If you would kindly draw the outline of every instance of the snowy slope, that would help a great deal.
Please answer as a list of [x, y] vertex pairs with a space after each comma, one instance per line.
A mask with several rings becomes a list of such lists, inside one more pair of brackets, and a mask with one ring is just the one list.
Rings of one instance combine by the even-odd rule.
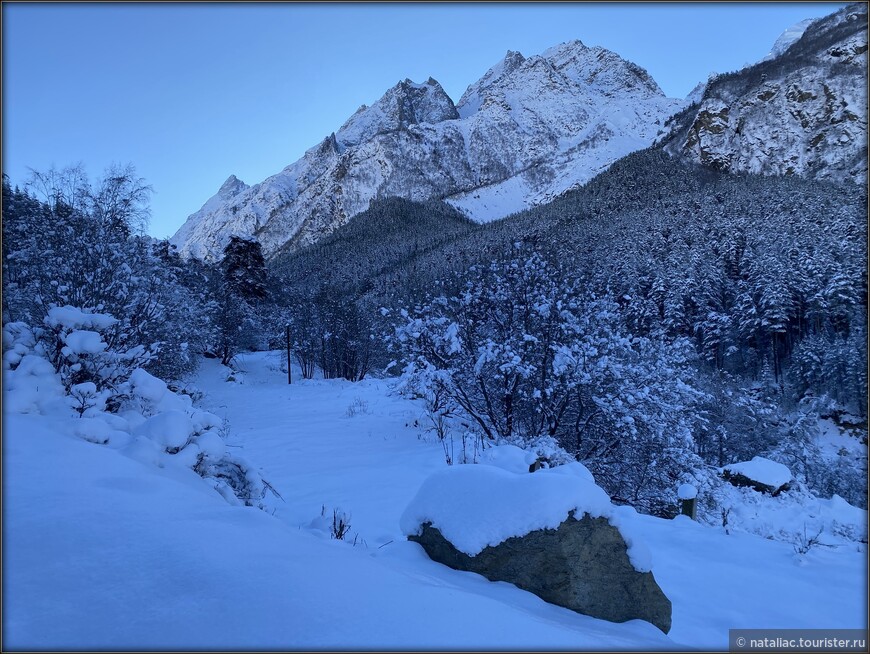
[[650, 144], [666, 118], [684, 106], [682, 100], [667, 99], [646, 71], [609, 51], [571, 41], [529, 58], [512, 51], [469, 88], [456, 106], [433, 78], [421, 84], [404, 79], [371, 106], [363, 106], [336, 132], [305, 153], [304, 157], [262, 183], [230, 193], [223, 189], [185, 222], [172, 241], [183, 254], [214, 259], [233, 234], [256, 236], [268, 256], [288, 243], [292, 246], [313, 243], [365, 209], [375, 197], [398, 196], [413, 200], [446, 199], [477, 221], [492, 220], [545, 200], [594, 176], [619, 157]]
[[486, 222], [549, 200], [568, 189], [578, 186], [604, 170], [615, 160], [631, 152], [648, 146], [662, 129], [663, 121], [684, 106], [684, 101], [666, 98], [654, 80], [641, 68], [600, 47], [587, 47], [578, 40], [548, 49], [538, 57], [523, 58], [519, 53], [511, 52], [465, 93], [457, 106], [461, 116], [497, 124], [521, 117], [523, 131], [534, 137], [525, 142], [524, 152], [541, 154], [515, 175], [451, 197], [447, 200], [475, 220]]
[[[200, 478], [127, 458], [111, 447], [86, 442], [70, 434], [69, 422], [37, 414], [8, 414], [4, 432], [5, 486], [4, 649], [342, 649], [624, 649], [727, 648], [728, 628], [787, 627], [865, 628], [866, 553], [854, 544], [814, 549], [799, 559], [790, 544], [709, 527], [684, 519], [665, 520], [635, 515], [633, 532], [651, 553], [653, 573], [673, 604], [673, 627], [668, 638], [647, 622], [607, 623], [550, 605], [510, 585], [455, 571], [430, 561], [419, 546], [403, 541], [399, 518], [427, 477], [446, 467], [440, 445], [429, 440], [413, 422], [420, 417], [420, 406], [389, 393], [388, 382], [295, 381], [289, 387], [276, 355], [263, 353], [239, 356], [239, 382], [226, 382], [228, 369], [207, 360], [197, 383], [205, 393], [203, 405], [230, 419], [233, 428], [226, 446], [263, 465], [263, 473], [285, 497], [272, 514], [249, 507], [231, 506]], [[348, 512], [355, 544], [328, 539], [320, 515], [323, 506]]]
[[765, 58], [765, 60], [776, 58], [782, 54], [803, 35], [809, 25], [813, 23], [817, 19], [805, 19], [790, 27], [783, 32], [774, 43], [769, 54]]
[[5, 568], [6, 608], [3, 648], [8, 649], [201, 649], [222, 650], [336, 648], [581, 647], [613, 642], [622, 647], [669, 646], [650, 625], [641, 622], [617, 626], [552, 607], [516, 589], [437, 570], [414, 545], [399, 543], [388, 556], [290, 528], [262, 511], [228, 506], [219, 496], [194, 482], [184, 483], [99, 446], [56, 434], [42, 417], [16, 416], [10, 420], [5, 454], [8, 461]]

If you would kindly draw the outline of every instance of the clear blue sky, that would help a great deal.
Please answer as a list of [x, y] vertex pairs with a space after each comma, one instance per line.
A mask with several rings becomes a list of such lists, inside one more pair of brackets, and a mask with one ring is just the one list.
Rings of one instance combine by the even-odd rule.
[[510, 48], [529, 56], [576, 37], [588, 45], [601, 45], [646, 68], [670, 97], [683, 97], [711, 72], [728, 72], [763, 58], [782, 31], [804, 18], [828, 15], [844, 5], [830, 3], [538, 4], [19, 4], [3, 3], [3, 169], [15, 184], [25, 181], [30, 167], [38, 170], [82, 162], [92, 176], [100, 174], [111, 162], [132, 163], [153, 187], [151, 234], [168, 237], [233, 174], [252, 185], [281, 170], [338, 127], [362, 104], [371, 104], [400, 79], [437, 79], [454, 101]]

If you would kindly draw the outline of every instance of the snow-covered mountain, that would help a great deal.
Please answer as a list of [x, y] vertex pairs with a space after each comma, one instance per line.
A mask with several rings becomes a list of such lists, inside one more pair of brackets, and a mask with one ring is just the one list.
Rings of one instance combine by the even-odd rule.
[[732, 74], [717, 76], [708, 83], [697, 109], [683, 118], [665, 140], [667, 151], [720, 170], [777, 175], [796, 175], [835, 181], [852, 180], [863, 183], [867, 173], [867, 6], [855, 3], [825, 18], [799, 24], [784, 33], [773, 47], [772, 56], [757, 64]]
[[497, 219], [550, 198], [593, 177], [623, 155], [650, 145], [667, 117], [684, 107], [685, 101], [667, 98], [645, 70], [605, 49], [571, 41], [529, 58], [512, 51], [469, 88], [456, 106], [433, 78], [419, 85], [405, 79], [384, 94], [373, 106], [363, 106], [337, 131], [306, 152], [302, 158], [263, 182], [249, 187], [233, 177], [182, 226], [172, 240], [183, 254], [207, 258], [218, 258], [231, 235], [256, 236], [268, 256], [283, 248], [313, 243], [365, 210], [376, 197], [398, 196], [413, 200], [445, 199], [477, 221]]
[[795, 42], [801, 37], [806, 30], [816, 19], [805, 19], [787, 29], [781, 34], [773, 45], [770, 52], [763, 60], [768, 60], [777, 57], [783, 53]]

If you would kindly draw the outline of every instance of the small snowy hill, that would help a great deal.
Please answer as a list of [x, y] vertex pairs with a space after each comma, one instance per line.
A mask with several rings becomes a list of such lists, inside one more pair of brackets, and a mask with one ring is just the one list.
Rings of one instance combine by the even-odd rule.
[[[230, 382], [227, 368], [206, 360], [196, 383], [203, 392], [200, 404], [231, 422], [225, 446], [255, 463], [282, 495], [267, 511], [232, 505], [194, 473], [125, 456], [117, 448], [85, 441], [75, 435], [76, 418], [62, 418], [48, 405], [7, 414], [4, 432], [5, 486], [4, 649], [618, 649], [726, 648], [728, 629], [766, 626], [865, 628], [866, 546], [846, 541], [797, 556], [791, 544], [701, 525], [686, 519], [666, 520], [637, 515], [633, 531], [651, 553], [652, 571], [673, 604], [673, 627], [668, 638], [647, 622], [608, 623], [553, 606], [512, 586], [439, 566], [401, 535], [400, 517], [426, 478], [446, 467], [441, 446], [420, 428], [421, 407], [392, 393], [387, 381], [286, 380], [277, 352], [240, 356]], [[351, 527], [344, 541], [329, 538], [333, 515], [345, 516]], [[843, 520], [854, 507], [827, 507]], [[507, 465], [492, 457], [483, 457], [495, 465]]]

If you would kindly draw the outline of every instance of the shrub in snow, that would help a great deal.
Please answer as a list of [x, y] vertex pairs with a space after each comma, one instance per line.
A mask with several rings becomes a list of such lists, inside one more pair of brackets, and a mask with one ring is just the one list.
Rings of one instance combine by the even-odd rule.
[[[158, 242], [142, 234], [147, 216], [148, 188], [130, 167], [112, 167], [103, 179], [91, 184], [81, 168], [35, 172], [25, 192], [13, 189], [3, 180], [3, 239], [4, 321], [13, 318], [34, 325], [41, 324], [52, 307], [72, 306], [117, 317], [116, 338], [106, 344], [118, 352], [140, 346], [162, 355], [149, 361], [151, 371], [173, 379], [193, 370], [204, 345], [210, 336], [208, 303], [205, 293], [209, 267], [196, 260], [183, 262], [166, 240]], [[104, 327], [79, 326], [73, 329], [96, 331], [106, 336]], [[41, 201], [28, 193], [36, 192]]]
[[144, 416], [151, 416], [166, 411], [178, 411], [190, 414], [194, 412], [192, 396], [175, 393], [169, 390], [166, 383], [140, 368], [135, 370], [131, 373], [127, 384], [123, 386], [125, 401], [124, 408], [128, 410], [132, 409]]
[[194, 427], [193, 422], [187, 414], [181, 411], [173, 411], [169, 410], [155, 415], [149, 418], [138, 427], [134, 433], [143, 435], [161, 446], [168, 451], [173, 453], [178, 451], [187, 444], [194, 433]]
[[357, 416], [370, 414], [368, 403], [366, 400], [360, 397], [356, 397], [352, 403], [346, 409], [345, 416], [349, 418]]
[[359, 542], [366, 542], [360, 539], [359, 533], [355, 534], [352, 540], [349, 538], [351, 526], [351, 514], [340, 508], [331, 508], [324, 504], [321, 508], [320, 514], [308, 523], [306, 528], [320, 535], [325, 538], [350, 542], [355, 545]]
[[235, 504], [242, 504], [265, 509], [267, 492], [279, 497], [274, 488], [266, 481], [252, 464], [244, 458], [225, 453], [219, 458], [214, 458], [201, 451], [197, 457], [198, 462], [193, 467], [194, 471], [205, 479], [229, 501]]
[[69, 390], [69, 398], [72, 406], [80, 416], [95, 412], [102, 412], [109, 397], [109, 391], [98, 391], [96, 385], [90, 381], [72, 386]]
[[658, 586], [650, 570], [650, 556], [633, 526], [638, 514], [628, 507], [615, 507], [585, 468], [561, 467], [529, 474], [518, 465], [519, 451], [502, 448], [493, 458], [495, 462], [521, 470], [515, 473], [493, 465], [457, 466], [427, 478], [401, 518], [401, 528], [408, 538], [421, 544], [431, 558], [454, 568], [476, 572], [492, 580], [507, 581], [536, 594], [544, 600], [592, 616], [619, 622], [638, 618], [648, 620], [667, 633], [671, 623], [671, 603]]
[[70, 306], [50, 308], [44, 322], [47, 328], [43, 331], [42, 338], [45, 342], [45, 350], [66, 389], [70, 389], [84, 383], [93, 384], [99, 392], [106, 392], [108, 402], [118, 402], [123, 391], [119, 388], [127, 379], [132, 371], [151, 360], [153, 353], [142, 346], [136, 346], [128, 349], [119, 344], [124, 341], [124, 333], [118, 329], [119, 321], [108, 314], [92, 313]]
[[749, 486], [735, 486], [722, 478], [716, 468], [696, 472], [692, 483], [698, 490], [697, 518], [699, 522], [714, 527], [723, 528], [729, 533], [737, 531], [750, 533], [771, 539], [792, 543], [798, 542], [805, 529], [813, 534], [821, 529], [824, 542], [838, 545], [863, 546], [867, 541], [867, 510], [850, 504], [837, 495], [827, 499], [816, 496], [801, 481], [791, 480], [789, 488], [774, 496], [760, 492]]
[[3, 325], [3, 365], [4, 369], [10, 369], [16, 367], [24, 356], [33, 350], [36, 346], [37, 342], [37, 338], [30, 326], [22, 322], [11, 322]]
[[[110, 316], [79, 311], [71, 306], [52, 311], [41, 338], [25, 325], [11, 323], [4, 326], [4, 347], [8, 356], [4, 356], [4, 410], [47, 415], [60, 420], [59, 425], [67, 425], [70, 434], [89, 441], [115, 448], [130, 457], [151, 465], [187, 468], [206, 479], [230, 502], [264, 508], [267, 492], [277, 494], [250, 462], [228, 453], [220, 435], [226, 428], [223, 420], [211, 413], [193, 407], [191, 397], [170, 392], [166, 383], [140, 368], [128, 369], [135, 359], [127, 359], [112, 351], [96, 331], [74, 329], [78, 327], [104, 328], [115, 323]], [[73, 382], [84, 371], [105, 386], [101, 388], [96, 381]], [[47, 350], [55, 355], [59, 371], [49, 360]], [[75, 345], [67, 352], [62, 351], [71, 341]]]
[[155, 405], [166, 395], [168, 389], [166, 383], [150, 374], [140, 368], [131, 372], [129, 379], [131, 393], [141, 399], [147, 401]]
[[338, 509], [334, 509], [333, 512], [331, 526], [331, 538], [338, 540], [344, 540], [350, 529], [350, 515], [347, 513]]
[[3, 362], [4, 390], [3, 405], [5, 411], [20, 413], [68, 413], [70, 405], [65, 388], [56, 374], [54, 367], [44, 358], [44, 345], [39, 339], [42, 330], [35, 330], [22, 323], [7, 323], [3, 329], [3, 343], [4, 353]]
[[824, 528], [819, 526], [818, 530], [812, 535], [808, 535], [805, 524], [803, 533], [799, 535], [793, 545], [796, 554], [800, 556], [807, 554], [813, 547], [822, 546], [830, 547], [831, 546], [822, 542], [821, 538]]
[[[264, 508], [267, 492], [279, 496], [274, 489], [246, 459], [228, 453], [220, 434], [225, 428], [224, 421], [214, 414], [193, 407], [190, 395], [179, 395], [169, 390], [166, 383], [142, 369], [137, 369], [130, 375], [127, 408], [148, 417], [137, 426], [134, 433], [158, 445], [162, 452], [170, 455], [174, 461], [192, 469], [212, 484], [219, 493], [231, 502]], [[145, 449], [145, 455], [151, 457], [151, 453]]]
[[691, 433], [698, 419], [694, 409], [702, 396], [687, 383], [691, 375], [686, 342], [632, 336], [624, 326], [616, 301], [587, 294], [559, 265], [534, 254], [472, 268], [459, 295], [438, 297], [411, 310], [399, 310], [393, 345], [404, 357], [403, 389], [410, 395], [423, 398], [436, 423], [440, 416], [459, 415], [488, 441], [526, 444], [547, 436], [587, 466], [612, 496], [651, 513], [673, 502], [674, 483], [682, 472], [700, 467]]

